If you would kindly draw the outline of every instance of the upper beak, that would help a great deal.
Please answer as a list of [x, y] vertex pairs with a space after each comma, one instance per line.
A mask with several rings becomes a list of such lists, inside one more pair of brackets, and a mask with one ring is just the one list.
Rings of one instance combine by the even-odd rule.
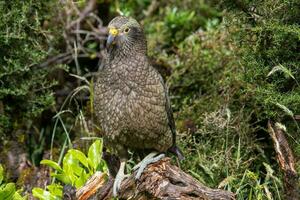
[[107, 40], [107, 42], [106, 45], [108, 49], [110, 46], [115, 44], [115, 40], [119, 32], [116, 28], [110, 28], [109, 30], [109, 34]]

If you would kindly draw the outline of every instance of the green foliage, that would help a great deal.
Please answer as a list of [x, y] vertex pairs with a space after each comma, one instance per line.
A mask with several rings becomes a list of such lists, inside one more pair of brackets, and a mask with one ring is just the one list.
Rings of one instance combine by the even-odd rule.
[[[218, 185], [224, 187], [224, 182], [229, 183], [225, 188], [237, 193], [238, 199], [282, 199], [282, 181], [271, 144], [267, 142], [258, 142], [267, 140], [266, 123], [269, 119], [280, 121], [287, 125], [287, 129], [294, 149], [299, 149], [299, 140], [297, 136], [299, 132], [299, 126], [293, 119], [294, 114], [300, 112], [299, 62], [300, 58], [299, 49], [300, 40], [299, 25], [287, 11], [296, 9], [293, 1], [277, 1], [271, 6], [269, 1], [259, 4], [242, 0], [243, 4], [232, 6], [228, 1], [229, 11], [224, 13], [223, 22], [217, 27], [190, 36], [180, 43], [179, 50], [175, 55], [168, 56], [168, 60], [176, 60], [170, 82], [172, 93], [176, 97], [175, 101], [177, 108], [180, 112], [177, 121], [182, 130], [191, 130], [189, 126], [195, 127], [194, 132], [182, 139], [183, 149], [187, 149], [188, 158], [185, 167], [191, 171], [195, 177], [214, 187]], [[231, 118], [226, 121], [226, 109], [229, 109]], [[225, 4], [220, 4], [226, 8]]]
[[[166, 11], [166, 15], [164, 20], [165, 22], [164, 24], [166, 27], [164, 34], [166, 34], [167, 43], [172, 43], [177, 44], [177, 42], [183, 39], [190, 34], [192, 28], [193, 28], [190, 24], [197, 20], [195, 17], [195, 12], [193, 11], [181, 11], [176, 7], [172, 8], [167, 8]], [[185, 31], [180, 31], [183, 30]]]
[[225, 2], [229, 8], [234, 11], [228, 14], [227, 26], [235, 27], [235, 30], [231, 32], [233, 36], [234, 41], [241, 50], [241, 63], [245, 73], [242, 79], [248, 83], [248, 87], [245, 88], [244, 92], [250, 94], [255, 94], [251, 100], [257, 112], [256, 115], [260, 120], [267, 119], [271, 119], [282, 120], [285, 114], [276, 104], [284, 105], [295, 113], [300, 113], [299, 96], [300, 89], [299, 84], [299, 63], [300, 55], [299, 51], [300, 33], [299, 23], [296, 19], [299, 14], [299, 7], [295, 1], [292, 0], [288, 1], [265, 1], [259, 5], [252, 2], [243, 1], [239, 4]]
[[[160, 7], [159, 11], [159, 15], [155, 16], [152, 18], [146, 18], [145, 21], [146, 24], [145, 29], [148, 37], [150, 50], [155, 49], [163, 51], [174, 51], [183, 40], [194, 32], [207, 28], [208, 19], [213, 20], [217, 22], [220, 15], [215, 9], [209, 6], [203, 2], [197, 3], [190, 1], [185, 2], [184, 4], [180, 1], [174, 1], [172, 6]], [[188, 6], [195, 7], [192, 9]]]
[[49, 73], [49, 69], [42, 69], [35, 66], [47, 57], [49, 48], [52, 28], [55, 29], [56, 27], [45, 29], [42, 24], [47, 21], [54, 13], [50, 13], [50, 9], [55, 9], [54, 2], [50, 3], [33, 1], [0, 1], [0, 15], [2, 19], [0, 22], [0, 80], [0, 134], [7, 133], [8, 131], [23, 125], [24, 120], [32, 119], [39, 116], [42, 111], [54, 104], [54, 99], [50, 88], [56, 83], [47, 79]]
[[[144, 27], [147, 34], [150, 55], [156, 58], [159, 62], [172, 67], [172, 73], [168, 80], [170, 87], [171, 100], [174, 105], [177, 127], [179, 131], [179, 144], [187, 157], [182, 166], [199, 180], [212, 187], [219, 187], [235, 192], [238, 199], [282, 199], [282, 179], [279, 168], [275, 159], [273, 146], [266, 131], [268, 119], [279, 121], [286, 125], [293, 148], [298, 152], [300, 148], [297, 133], [300, 129], [297, 122], [293, 121], [293, 115], [300, 113], [299, 60], [299, 18], [299, 6], [295, 0], [283, 1], [267, 1], [259, 2], [246, 0], [242, 1], [173, 1], [169, 3], [160, 3], [158, 9], [150, 16], [143, 18]], [[142, 10], [135, 9], [135, 13], [143, 13]]]
[[55, 172], [51, 173], [51, 176], [61, 182], [59, 183], [53, 183], [47, 186], [47, 190], [40, 188], [34, 188], [32, 191], [34, 197], [44, 200], [48, 199], [52, 199], [54, 200], [58, 199], [62, 199], [62, 192], [63, 188], [60, 183], [67, 184], [74, 186], [77, 188], [79, 188], [84, 185], [91, 175], [93, 175], [96, 171], [100, 171], [107, 174], [107, 168], [104, 160], [101, 159], [102, 155], [102, 146], [103, 148], [102, 140], [96, 140], [89, 148], [87, 156], [82, 152], [78, 150], [74, 149], [70, 149], [66, 154], [63, 159], [62, 168], [58, 163], [51, 160], [42, 160], [40, 164], [46, 165], [52, 168]]
[[149, 4], [150, 6], [151, 0], [116, 0], [115, 3], [112, 8], [114, 10], [112, 11], [127, 16], [135, 16], [139, 19], [142, 18], [144, 13], [140, 11], [143, 10], [145, 10]]
[[4, 180], [4, 171], [2, 166], [0, 163], [0, 199], [20, 200], [24, 200], [28, 199], [26, 197], [22, 197], [20, 193], [22, 191], [16, 190], [16, 187], [14, 183], [5, 183]]
[[60, 185], [54, 184], [52, 184], [47, 186], [47, 190], [44, 190], [40, 188], [33, 188], [32, 192], [33, 196], [41, 200], [58, 200], [62, 199], [63, 195], [63, 187]]
[[[300, 72], [299, 68], [300, 52], [300, 31], [299, 27], [300, 9], [298, 0], [253, 1], [245, 0], [236, 1], [226, 0], [219, 1], [191, 0], [152, 1], [146, 0], [118, 0], [111, 4], [111, 13], [121, 13], [137, 18], [144, 26], [148, 41], [149, 54], [165, 67], [170, 68], [171, 73], [168, 82], [178, 130], [178, 142], [186, 157], [182, 164], [183, 169], [205, 184], [235, 192], [238, 199], [282, 199], [283, 189], [282, 175], [276, 161], [273, 147], [266, 130], [269, 118], [286, 126], [290, 143], [295, 153], [297, 171], [300, 172], [299, 159], [300, 152], [299, 123], [293, 119], [294, 115], [300, 113]], [[0, 13], [4, 16], [0, 24], [0, 71], [0, 134], [22, 126], [24, 119], [31, 121], [43, 111], [54, 103], [50, 88], [54, 83], [47, 80], [49, 69], [38, 69], [35, 65], [45, 58], [62, 35], [56, 24], [46, 27], [44, 22], [49, 22], [52, 14], [57, 14], [50, 9], [58, 9], [55, 3], [24, 1], [20, 2], [13, 1], [0, 4]], [[40, 163], [51, 167], [54, 171], [51, 175], [55, 181], [45, 189], [34, 188], [32, 192], [38, 199], [62, 199], [62, 183], [80, 187], [97, 170], [107, 172], [105, 164], [101, 158], [102, 142], [98, 141], [90, 147], [87, 154], [74, 149], [69, 150], [62, 160], [62, 164], [51, 160], [44, 160]], [[76, 88], [68, 97], [55, 117], [55, 124], [52, 130], [51, 153], [56, 139], [65, 140], [58, 134], [65, 134], [67, 139], [63, 147], [73, 144], [71, 132], [77, 128], [78, 123], [82, 123], [80, 133], [90, 133], [87, 127], [88, 121], [82, 113], [87, 113], [74, 96], [81, 91], [90, 90], [89, 81], [82, 77], [74, 76], [86, 84]], [[14, 184], [1, 184], [0, 189], [10, 190], [7, 194], [16, 194]], [[98, 49], [96, 43], [90, 43], [88, 47], [92, 58]], [[43, 142], [36, 142], [41, 145], [35, 151], [43, 151]], [[87, 1], [77, 1], [82, 8]], [[0, 182], [4, 179], [0, 172]], [[75, 106], [79, 114], [74, 113]], [[91, 90], [91, 106], [93, 94]], [[72, 118], [67, 113], [77, 117]]]

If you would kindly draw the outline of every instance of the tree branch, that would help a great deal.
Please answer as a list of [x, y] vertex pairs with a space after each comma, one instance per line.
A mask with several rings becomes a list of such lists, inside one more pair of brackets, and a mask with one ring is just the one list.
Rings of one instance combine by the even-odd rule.
[[[230, 192], [218, 189], [212, 189], [205, 186], [200, 183], [192, 177], [170, 163], [170, 158], [165, 158], [158, 162], [152, 164], [147, 167], [139, 180], [135, 182], [134, 173], [122, 182], [119, 199], [133, 199], [137, 200], [156, 199], [161, 199], [200, 200], [215, 200], [220, 199], [227, 200], [231, 200], [235, 199], [235, 195]], [[107, 177], [105, 174], [99, 173], [93, 176], [84, 187], [77, 191], [76, 195], [79, 200], [95, 199], [102, 200], [111, 199], [112, 195], [112, 191], [113, 179], [111, 178], [106, 181]]]

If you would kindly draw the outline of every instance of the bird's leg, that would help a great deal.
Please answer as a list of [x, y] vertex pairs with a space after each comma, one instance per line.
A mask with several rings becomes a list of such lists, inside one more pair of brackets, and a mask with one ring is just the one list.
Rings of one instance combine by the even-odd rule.
[[115, 178], [113, 186], [113, 196], [116, 197], [117, 197], [119, 189], [120, 189], [121, 185], [122, 182], [124, 178], [128, 177], [129, 176], [124, 174], [125, 169], [126, 161], [121, 161], [120, 167], [118, 172]]
[[137, 173], [135, 177], [136, 181], [137, 180], [141, 177], [141, 173], [142, 174], [144, 170], [149, 164], [154, 163], [158, 161], [164, 157], [166, 156], [163, 154], [156, 155], [159, 153], [155, 152], [152, 152], [146, 156], [142, 161], [133, 167], [133, 169], [134, 171], [138, 169]]

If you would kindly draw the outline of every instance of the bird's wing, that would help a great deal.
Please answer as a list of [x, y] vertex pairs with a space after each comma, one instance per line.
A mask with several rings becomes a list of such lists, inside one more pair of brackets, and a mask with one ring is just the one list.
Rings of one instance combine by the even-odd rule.
[[167, 115], [168, 120], [168, 124], [172, 133], [172, 145], [168, 150], [168, 151], [173, 153], [180, 159], [178, 160], [183, 160], [184, 158], [184, 156], [182, 152], [178, 146], [176, 144], [176, 132], [175, 121], [173, 115], [173, 113], [170, 101], [168, 92], [168, 88], [166, 84], [164, 82], [160, 74], [159, 75], [160, 79], [160, 83], [161, 83], [164, 89], [165, 101], [165, 108]]
[[[169, 96], [168, 88], [166, 84], [165, 84], [163, 79], [161, 75], [159, 73], [160, 80], [161, 83], [164, 89], [165, 101], [166, 101], [165, 105], [165, 109], [167, 113], [168, 120], [168, 124], [171, 130], [172, 134], [173, 146], [176, 145], [176, 132], [175, 121], [173, 116], [173, 112], [170, 101]], [[158, 73], [160, 72], [156, 72]]]

